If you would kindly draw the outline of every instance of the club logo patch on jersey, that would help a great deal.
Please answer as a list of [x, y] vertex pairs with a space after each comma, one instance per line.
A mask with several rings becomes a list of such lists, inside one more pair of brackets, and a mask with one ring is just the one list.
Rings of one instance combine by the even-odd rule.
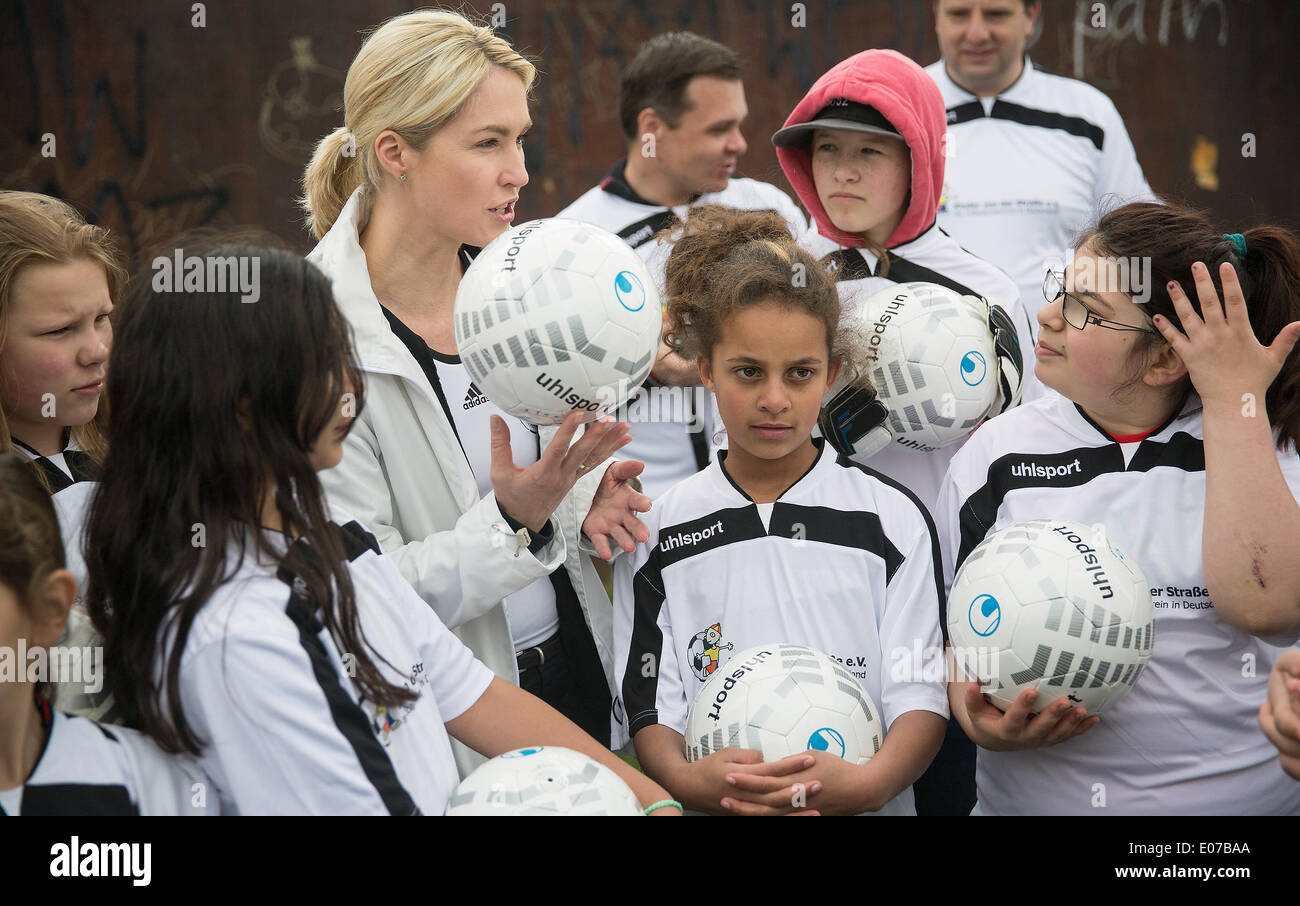
[[687, 659], [696, 678], [702, 681], [706, 680], [717, 670], [721, 651], [735, 647], [730, 643], [722, 643], [721, 623], [714, 623], [709, 627], [694, 635], [688, 644]]
[[614, 283], [616, 296], [620, 304], [629, 311], [634, 312], [639, 311], [644, 307], [646, 300], [646, 292], [637, 276], [631, 272], [625, 270], [620, 272], [615, 276]]
[[379, 706], [371, 721], [373, 729], [382, 744], [386, 747], [390, 745], [391, 735], [402, 723], [402, 719], [390, 713], [385, 706]]

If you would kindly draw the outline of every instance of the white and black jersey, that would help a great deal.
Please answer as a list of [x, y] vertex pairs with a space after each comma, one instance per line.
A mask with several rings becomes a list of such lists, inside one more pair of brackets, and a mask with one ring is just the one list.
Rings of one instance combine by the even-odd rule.
[[[59, 523], [67, 568], [77, 581], [77, 596], [69, 613], [67, 630], [59, 645], [89, 649], [102, 644], [85, 608], [84, 596], [87, 588], [88, 576], [84, 558], [84, 531], [90, 503], [97, 488], [100, 470], [98, 465], [72, 441], [57, 455], [44, 456], [17, 438], [13, 438], [14, 452], [31, 460], [42, 473], [51, 491], [51, 497]], [[55, 683], [52, 692], [53, 703], [59, 710], [100, 722], [116, 723], [121, 716], [110, 693], [104, 687], [95, 693], [85, 692], [85, 683]]]
[[995, 98], [979, 98], [953, 83], [942, 60], [925, 68], [940, 89], [947, 110], [948, 140], [945, 180], [938, 216], [940, 224], [966, 248], [1005, 269], [1015, 279], [1037, 339], [1036, 313], [1045, 303], [1041, 288], [1049, 261], [1062, 266], [1076, 237], [1104, 211], [1129, 202], [1154, 200], [1125, 127], [1111, 99], [1090, 84], [1037, 70], [1026, 57], [1022, 77]]
[[493, 676], [445, 626], [405, 581], [369, 531], [338, 513], [361, 626], [377, 666], [389, 681], [419, 694], [415, 703], [390, 710], [363, 699], [351, 679], [354, 654], [342, 651], [320, 621], [318, 604], [309, 599], [305, 584], [285, 566], [256, 561], [251, 553], [203, 607], [190, 630], [180, 668], [180, 688], [185, 715], [204, 745], [201, 764], [219, 792], [222, 813], [321, 814], [441, 814], [459, 778], [444, 723], [462, 714], [482, 696]]
[[87, 577], [82, 550], [81, 535], [89, 502], [98, 483], [100, 469], [90, 456], [71, 442], [59, 453], [51, 456], [43, 455], [17, 438], [13, 438], [13, 449], [15, 453], [28, 459], [39, 469], [49, 487], [60, 525], [67, 567], [78, 581], [78, 605], [84, 592]]
[[[953, 460], [941, 493], [937, 518], [947, 561], [959, 567], [971, 550], [989, 533], [1024, 520], [1057, 519], [1102, 526], [1107, 536], [1146, 575], [1156, 605], [1152, 656], [1138, 684], [1102, 714], [1099, 724], [1076, 738], [1048, 748], [1007, 752], [978, 751], [976, 814], [1300, 814], [1300, 786], [1286, 778], [1256, 719], [1271, 667], [1284, 646], [1296, 643], [1296, 633], [1266, 641], [1236, 629], [1218, 616], [1207, 588], [1201, 559], [1206, 479], [1200, 402], [1194, 394], [1175, 417], [1141, 440], [1117, 442], [1064, 396], [1051, 397], [1014, 409], [980, 427]], [[1300, 458], [1291, 450], [1278, 455], [1282, 472], [1294, 496], [1300, 497]], [[1104, 807], [1099, 806], [1097, 783], [1104, 785]]]
[[[625, 160], [618, 162], [603, 180], [556, 215], [593, 224], [621, 236], [645, 262], [662, 296], [664, 285], [664, 268], [671, 248], [653, 240], [660, 231], [681, 224], [692, 205], [716, 204], [741, 210], [773, 210], [784, 218], [795, 238], [807, 230], [807, 218], [785, 192], [767, 183], [744, 177], [733, 177], [722, 191], [698, 196], [688, 204], [671, 208], [648, 201], [637, 194], [625, 180]], [[651, 397], [619, 417], [630, 420], [633, 440], [619, 455], [646, 463], [640, 478], [645, 493], [654, 499], [684, 478], [704, 467], [709, 458], [708, 435], [712, 413], [707, 406], [696, 406], [694, 394], [683, 393], [681, 388], [646, 386]], [[643, 421], [637, 417], [638, 411], [651, 413], [653, 420]]]
[[196, 760], [188, 755], [167, 755], [145, 736], [127, 728], [102, 726], [89, 720], [50, 710], [44, 702], [38, 702], [47, 735], [43, 749], [27, 782], [19, 788], [0, 791], [0, 816], [109, 816], [164, 815], [197, 816], [219, 814], [219, 804]]
[[[620, 558], [615, 565], [615, 648], [624, 704], [632, 734], [654, 723], [684, 732], [690, 706], [703, 683], [735, 653], [755, 645], [782, 642], [808, 645], [843, 662], [879, 707], [886, 731], [901, 714], [920, 709], [948, 717], [947, 700], [942, 682], [899, 680], [898, 664], [919, 652], [940, 650], [943, 594], [934, 525], [923, 507], [900, 485], [836, 455], [819, 441], [818, 459], [775, 503], [756, 504], [731, 479], [724, 467], [725, 455], [660, 498], [645, 519], [651, 535], [631, 556]], [[879, 814], [914, 814], [910, 788], [888, 804]], [[650, 661], [659, 666], [654, 672], [642, 669]]]

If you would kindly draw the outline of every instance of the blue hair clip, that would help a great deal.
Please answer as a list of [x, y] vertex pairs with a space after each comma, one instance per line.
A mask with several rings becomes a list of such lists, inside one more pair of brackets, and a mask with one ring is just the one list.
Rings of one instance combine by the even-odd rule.
[[1247, 252], [1247, 246], [1244, 236], [1240, 233], [1235, 233], [1231, 234], [1223, 234], [1223, 237], [1231, 241], [1234, 246], [1237, 256], [1241, 260], [1245, 259]]

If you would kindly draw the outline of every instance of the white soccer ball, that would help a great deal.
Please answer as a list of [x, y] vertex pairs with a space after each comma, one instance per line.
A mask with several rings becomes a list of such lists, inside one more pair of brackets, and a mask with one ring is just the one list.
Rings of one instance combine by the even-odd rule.
[[454, 332], [459, 355], [474, 384], [506, 413], [536, 424], [557, 424], [576, 408], [592, 420], [622, 403], [647, 378], [657, 354], [663, 318], [656, 286], [637, 253], [615, 235], [594, 226], [565, 218], [529, 221], [503, 233], [485, 247], [462, 276], [455, 301]]
[[808, 647], [787, 644], [752, 647], [733, 655], [712, 674], [699, 690], [688, 716], [685, 737], [686, 758], [693, 762], [729, 746], [758, 750], [767, 762], [814, 749], [830, 752], [855, 764], [864, 764], [879, 751], [885, 733], [879, 711], [848, 669], [830, 657]]
[[504, 753], [480, 766], [461, 782], [449, 800], [446, 812], [447, 816], [644, 815], [636, 795], [614, 771], [583, 754], [563, 747], [537, 746]]
[[[888, 424], [895, 444], [927, 452], [962, 440], [988, 415], [998, 390], [998, 361], [984, 301], [935, 284], [911, 282], [879, 291], [846, 312], [844, 325], [855, 333], [859, 368], [866, 370], [880, 397], [890, 410]], [[826, 396], [828, 403], [846, 382], [846, 373]]]
[[1064, 695], [1094, 715], [1111, 705], [1136, 683], [1149, 659], [1153, 642], [1154, 610], [1148, 584], [1140, 569], [1109, 541], [1100, 528], [1064, 521], [1039, 520], [1016, 523], [990, 535], [970, 552], [957, 573], [950, 592], [947, 617], [949, 637], [960, 668], [969, 681], [979, 681], [994, 704], [1005, 711], [1026, 687], [1040, 692], [1032, 710], [1036, 713]]

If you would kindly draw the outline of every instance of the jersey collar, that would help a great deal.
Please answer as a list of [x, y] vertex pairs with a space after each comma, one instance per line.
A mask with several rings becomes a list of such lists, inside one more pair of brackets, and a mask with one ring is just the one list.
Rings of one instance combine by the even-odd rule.
[[946, 104], [948, 108], [972, 101], [984, 100], [991, 104], [994, 99], [1002, 98], [1013, 101], [1016, 96], [1025, 94], [1032, 85], [1033, 77], [1035, 70], [1028, 54], [1024, 55], [1022, 73], [1011, 86], [991, 98], [981, 99], [954, 81], [948, 73], [946, 61], [941, 61], [942, 65], [937, 68], [937, 74], [943, 81], [942, 87], [950, 90], [942, 92], [946, 95], [950, 93], [958, 98], [955, 102]]
[[[775, 502], [780, 502], [796, 488], [809, 479], [823, 462], [834, 462], [834, 456], [826, 456], [824, 438], [817, 437], [811, 438], [817, 450], [817, 455], [806, 471], [799, 476], [792, 484], [779, 494]], [[725, 467], [726, 449], [718, 450], [717, 466], [720, 472], [736, 493], [753, 505], [753, 500], [735, 481]]]
[[[600, 181], [599, 186], [602, 190], [632, 203], [664, 210], [672, 210], [667, 206], [648, 200], [638, 194], [627, 181], [625, 172], [628, 159], [624, 158], [614, 164], [609, 173]], [[693, 194], [687, 204], [688, 206], [697, 202], [702, 196], [698, 194]]]
[[1178, 430], [1182, 422], [1197, 415], [1202, 407], [1200, 396], [1193, 391], [1187, 397], [1177, 411], [1164, 422], [1141, 437], [1119, 438], [1109, 433], [1086, 414], [1078, 404], [1058, 394], [1058, 409], [1080, 438], [1096, 443], [1100, 441], [1104, 444], [1119, 444], [1144, 440], [1161, 440], [1166, 435]]

